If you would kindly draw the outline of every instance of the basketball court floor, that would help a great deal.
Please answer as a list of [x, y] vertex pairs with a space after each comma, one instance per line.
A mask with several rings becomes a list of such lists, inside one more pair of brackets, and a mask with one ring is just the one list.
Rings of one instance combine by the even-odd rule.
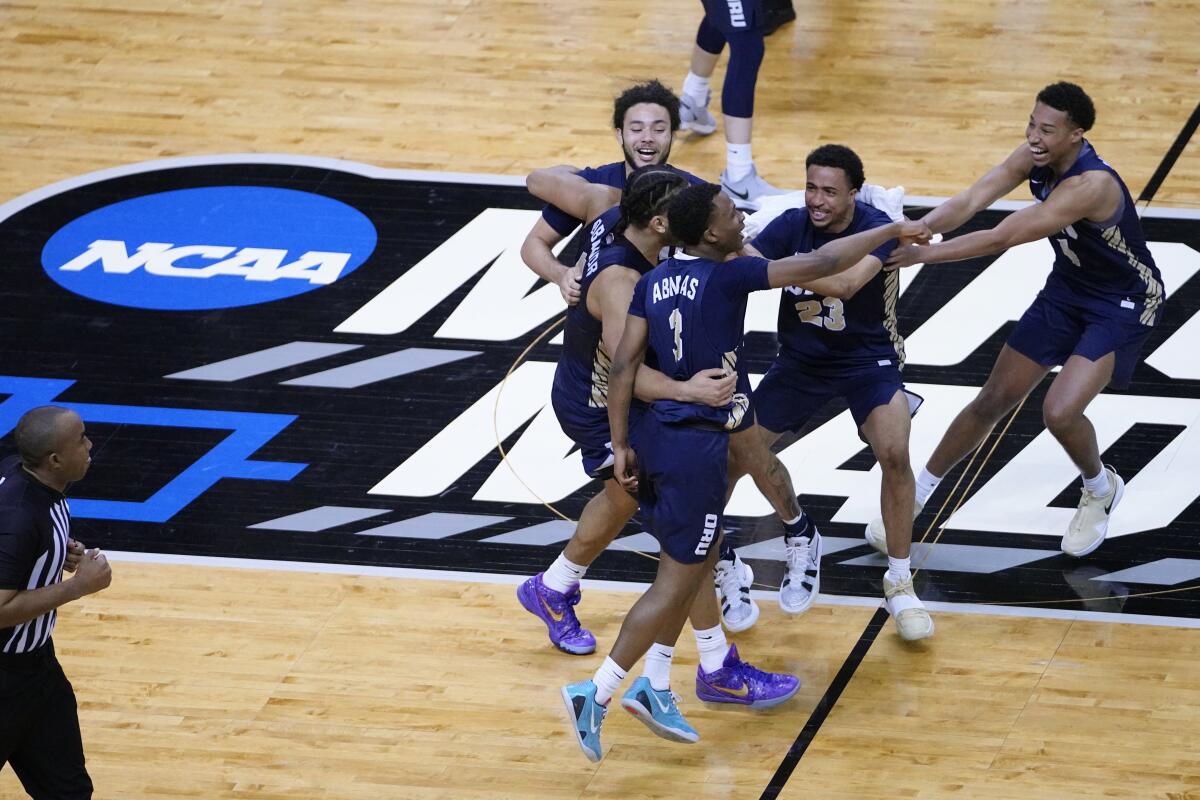
[[[754, 664], [802, 676], [796, 699], [764, 713], [704, 706], [691, 689], [697, 659], [690, 632], [681, 637], [672, 679], [700, 743], [668, 744], [616, 711], [605, 725], [605, 761], [589, 764], [570, 738], [557, 687], [590, 676], [615, 638], [623, 614], [654, 574], [657, 545], [636, 519], [588, 573], [579, 614], [601, 643], [595, 656], [562, 655], [514, 598], [516, 584], [554, 559], [594, 490], [548, 404], [563, 302], [520, 263], [519, 246], [541, 208], [522, 185], [529, 169], [552, 164], [600, 165], [621, 157], [610, 130], [612, 98], [631, 82], [657, 76], [677, 89], [685, 72], [701, 4], [609, 2], [145, 2], [4, 6], [0, 230], [7, 245], [0, 319], [0, 449], [23, 411], [53, 401], [79, 410], [94, 443], [92, 471], [71, 493], [76, 537], [114, 560], [112, 587], [62, 609], [54, 640], [75, 688], [96, 798], [772, 797], [1181, 798], [1200, 794], [1200, 528], [1200, 109], [1200, 15], [1192, 2], [796, 3], [799, 19], [769, 37], [757, 95], [754, 148], [760, 173], [780, 186], [801, 187], [804, 155], [821, 142], [847, 143], [863, 157], [871, 183], [906, 186], [913, 216], [968, 185], [1019, 145], [1035, 93], [1055, 79], [1078, 81], [1098, 104], [1092, 142], [1134, 193], [1170, 298], [1127, 391], [1103, 393], [1089, 410], [1105, 455], [1128, 482], [1106, 544], [1083, 560], [1062, 555], [1058, 542], [1078, 499], [1079, 477], [1040, 421], [1045, 384], [941, 485], [915, 526], [917, 589], [935, 614], [936, 637], [911, 646], [899, 640], [879, 601], [884, 560], [863, 541], [862, 528], [878, 511], [879, 470], [843, 407], [830, 407], [780, 453], [826, 541], [820, 602], [802, 617], [786, 617], [775, 602], [783, 570], [782, 528], [749, 480], [738, 486], [728, 510], [735, 546], [753, 568], [761, 621], [731, 639]], [[898, 315], [907, 344], [906, 382], [927, 399], [913, 426], [913, 464], [921, 465], [954, 415], [980, 388], [1009, 329], [1042, 284], [1052, 253], [1043, 241], [988, 258], [905, 271]], [[748, 313], [746, 358], [760, 375], [773, 358], [776, 293], [761, 293]], [[724, 164], [721, 137], [677, 136], [671, 162], [712, 179]], [[1029, 198], [1014, 194], [963, 229], [989, 228]], [[0, 797], [23, 797], [11, 770], [2, 771]]]

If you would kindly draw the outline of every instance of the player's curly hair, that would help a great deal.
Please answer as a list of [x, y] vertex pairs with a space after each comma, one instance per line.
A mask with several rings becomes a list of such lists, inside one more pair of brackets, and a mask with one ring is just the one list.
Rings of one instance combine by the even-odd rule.
[[721, 190], [719, 186], [711, 183], [692, 184], [676, 193], [668, 209], [668, 221], [672, 234], [686, 245], [692, 246], [700, 243], [714, 208], [713, 200]]
[[666, 109], [670, 118], [671, 132], [677, 132], [680, 126], [680, 99], [668, 88], [656, 78], [630, 87], [616, 97], [614, 103], [613, 127], [621, 130], [627, 112], [635, 105], [642, 103], [648, 103], [660, 105]]
[[842, 169], [846, 175], [852, 188], [856, 190], [861, 189], [865, 179], [863, 164], [858, 155], [848, 147], [838, 144], [826, 144], [815, 149], [807, 155], [805, 163], [806, 169], [814, 165]]
[[1047, 86], [1038, 93], [1036, 101], [1066, 113], [1073, 122], [1085, 131], [1090, 130], [1095, 123], [1095, 110], [1093, 102], [1080, 86], [1070, 82], [1060, 81]]
[[653, 217], [665, 213], [675, 195], [689, 184], [687, 179], [676, 169], [668, 165], [647, 165], [634, 170], [627, 178], [620, 204], [620, 218], [613, 231], [618, 234], [624, 233], [628, 226], [645, 227]]

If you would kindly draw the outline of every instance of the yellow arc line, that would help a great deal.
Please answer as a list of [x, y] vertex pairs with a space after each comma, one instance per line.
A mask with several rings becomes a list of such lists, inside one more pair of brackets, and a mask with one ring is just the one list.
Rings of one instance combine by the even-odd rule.
[[[955, 497], [962, 482], [986, 444], [986, 438], [973, 452], [966, 466], [920, 538], [919, 543], [925, 543], [947, 507], [953, 499], [954, 505], [935, 535], [920, 563], [913, 570], [914, 578], [918, 574], [945, 532], [950, 518], [959, 510], [1027, 400], [1028, 394], [1011, 413], [1005, 425], [981, 461], [962, 492]], [[553, 321], [522, 351], [510, 366], [500, 384], [493, 410], [493, 431], [503, 464], [509, 461], [499, 433], [498, 410], [501, 398], [508, 379], [538, 344], [565, 322], [565, 314]], [[1110, 596], [1051, 600], [995, 601], [976, 601], [980, 604], [1008, 606], [1065, 604], [1114, 599]], [[538, 495], [524, 480], [511, 463], [507, 463], [509, 468], [523, 487], [545, 507], [564, 521], [577, 522], [561, 512], [555, 506]], [[1185, 592], [1200, 588], [1200, 583], [1189, 586], [1124, 595], [1124, 599]], [[613, 545], [618, 549], [633, 553], [657, 562], [659, 558], [646, 552], [622, 546], [614, 541]], [[777, 592], [780, 587], [756, 582], [755, 585]]]
[[[501, 454], [501, 463], [505, 463], [521, 485], [546, 508], [564, 521], [575, 523], [578, 520], [572, 520], [535, 492], [524, 480], [512, 464], [508, 462], [508, 456], [499, 434], [498, 423], [498, 410], [503, 392], [509, 377], [526, 358], [531, 351], [535, 347], [553, 331], [565, 322], [565, 314], [555, 319], [521, 352], [510, 366], [499, 386], [493, 410], [493, 430], [497, 446]], [[618, 549], [637, 554], [657, 562], [658, 558], [650, 553], [626, 547], [614, 541], [611, 545]]]

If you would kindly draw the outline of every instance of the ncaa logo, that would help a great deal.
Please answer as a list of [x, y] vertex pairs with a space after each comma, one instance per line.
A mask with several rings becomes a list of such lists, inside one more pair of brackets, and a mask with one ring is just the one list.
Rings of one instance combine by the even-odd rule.
[[56, 282], [73, 293], [110, 304], [160, 310], [204, 310], [261, 304], [312, 291], [337, 281], [364, 263], [377, 247], [376, 228], [363, 213], [337, 200], [303, 191], [255, 186], [219, 186], [176, 190], [137, 197], [97, 209], [63, 226], [49, 238], [41, 254], [42, 268]]

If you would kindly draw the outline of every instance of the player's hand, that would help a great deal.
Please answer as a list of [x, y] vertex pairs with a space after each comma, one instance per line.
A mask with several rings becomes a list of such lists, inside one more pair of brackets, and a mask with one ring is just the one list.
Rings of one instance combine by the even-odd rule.
[[85, 551], [78, 564], [73, 581], [77, 581], [81, 590], [81, 596], [101, 591], [110, 585], [112, 577], [111, 569], [104, 554], [98, 548]]
[[80, 542], [73, 539], [68, 539], [67, 548], [67, 553], [63, 568], [67, 572], [75, 572], [76, 569], [85, 552], [85, 546]]
[[900, 238], [901, 244], [925, 244], [929, 242], [933, 235], [931, 230], [926, 223], [920, 220], [909, 220], [905, 219], [901, 226]]
[[897, 247], [890, 255], [884, 267], [885, 271], [892, 271], [924, 262], [927, 247], [910, 244], [905, 244]]
[[638, 467], [636, 453], [630, 446], [614, 446], [614, 476], [622, 488], [629, 494], [636, 495], [638, 488]]
[[577, 265], [576, 266], [564, 269], [558, 281], [558, 285], [561, 295], [568, 306], [572, 306], [577, 305], [581, 297], [580, 286], [580, 279], [582, 275], [581, 266]]
[[731, 403], [736, 389], [737, 379], [736, 373], [728, 375], [722, 368], [713, 368], [698, 372], [685, 382], [683, 388], [685, 402], [693, 402], [716, 408], [724, 407]]

